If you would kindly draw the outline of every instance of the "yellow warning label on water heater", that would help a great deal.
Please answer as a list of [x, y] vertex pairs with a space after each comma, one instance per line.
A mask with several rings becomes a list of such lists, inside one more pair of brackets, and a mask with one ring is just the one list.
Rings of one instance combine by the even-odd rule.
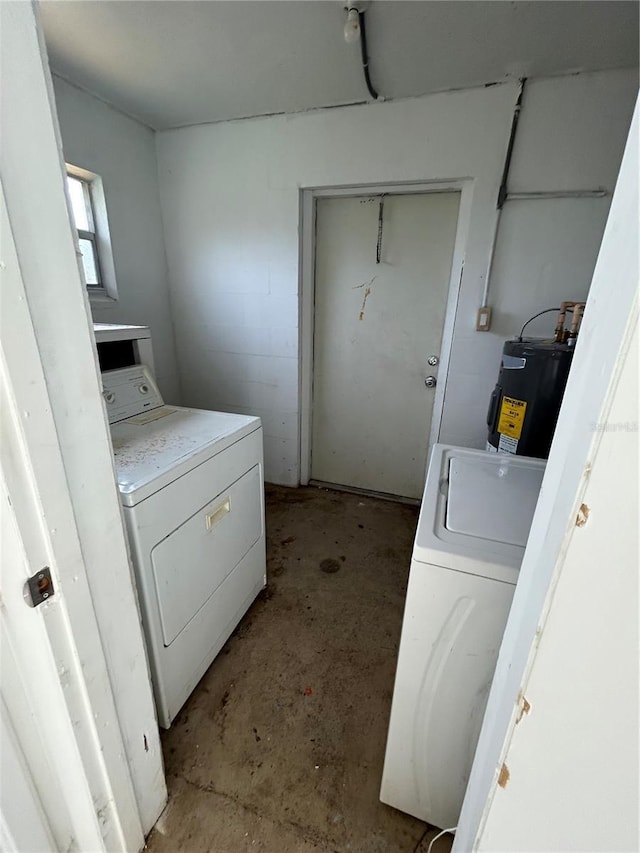
[[498, 426], [498, 432], [506, 436], [516, 439], [520, 438], [522, 431], [527, 403], [526, 401], [519, 400], [504, 396], [502, 401]]

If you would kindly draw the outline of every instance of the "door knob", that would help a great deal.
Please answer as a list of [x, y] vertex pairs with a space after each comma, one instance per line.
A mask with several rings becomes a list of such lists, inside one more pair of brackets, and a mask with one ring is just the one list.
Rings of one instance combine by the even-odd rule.
[[425, 378], [424, 383], [425, 381], [425, 386], [429, 388], [434, 387], [436, 386], [437, 382], [437, 380], [435, 376], [431, 375]]
[[439, 358], [435, 355], [432, 355], [428, 358], [427, 362], [429, 366], [437, 366], [439, 362]]

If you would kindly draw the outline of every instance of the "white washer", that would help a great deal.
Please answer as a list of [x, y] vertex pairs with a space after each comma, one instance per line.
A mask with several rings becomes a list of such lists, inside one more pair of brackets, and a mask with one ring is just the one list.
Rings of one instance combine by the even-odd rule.
[[168, 728], [180, 709], [266, 581], [262, 428], [260, 418], [164, 405], [152, 375], [144, 364], [102, 373], [103, 389], [109, 415], [117, 476], [131, 548], [160, 726]]
[[497, 658], [543, 476], [545, 461], [435, 444], [431, 457], [413, 552], [401, 638], [380, 797], [382, 801], [443, 829], [457, 825]]

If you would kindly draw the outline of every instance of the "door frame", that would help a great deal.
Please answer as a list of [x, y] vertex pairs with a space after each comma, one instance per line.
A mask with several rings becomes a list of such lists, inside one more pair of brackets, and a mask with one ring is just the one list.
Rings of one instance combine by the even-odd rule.
[[[80, 850], [138, 851], [167, 801], [159, 733], [120, 497], [117, 485], [88, 297], [82, 274], [65, 178], [63, 154], [50, 71], [36, 3], [11, 3], [2, 8], [3, 94], [3, 155], [0, 167], [0, 224], [3, 274], [0, 391], [8, 397], [0, 409], [4, 429], [0, 469], [9, 489], [1, 508], [12, 513], [27, 560], [2, 577], [2, 629], [9, 620], [11, 648], [16, 650], [17, 672], [34, 711], [20, 714], [6, 701], [17, 740], [44, 806], [58, 796], [68, 809], [70, 833], [53, 832], [61, 850], [69, 848], [69, 837]], [[22, 593], [26, 577], [49, 566], [56, 594], [38, 608], [30, 608]], [[64, 817], [63, 808], [53, 805], [44, 812], [53, 831]], [[20, 695], [2, 680], [2, 698]], [[53, 769], [54, 782], [48, 784], [45, 762]], [[32, 748], [38, 737], [44, 747]]]
[[299, 421], [300, 485], [309, 485], [311, 471], [314, 350], [316, 223], [317, 199], [330, 198], [384, 195], [401, 195], [457, 192], [461, 194], [449, 283], [440, 355], [439, 375], [445, 378], [436, 385], [429, 440], [429, 448], [439, 440], [459, 293], [462, 279], [469, 228], [474, 181], [469, 178], [447, 180], [400, 183], [384, 183], [302, 188], [300, 192], [299, 303], [299, 394], [300, 404]]

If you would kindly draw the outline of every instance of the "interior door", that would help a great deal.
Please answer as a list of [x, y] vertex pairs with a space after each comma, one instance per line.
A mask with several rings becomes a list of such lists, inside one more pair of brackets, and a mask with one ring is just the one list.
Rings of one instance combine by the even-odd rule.
[[425, 385], [428, 376], [442, 382], [437, 363], [429, 364], [429, 358], [439, 359], [457, 224], [460, 193], [445, 192], [394, 196], [322, 198], [317, 203], [311, 479], [318, 481], [411, 498], [420, 498], [423, 491], [435, 390], [435, 384]]

